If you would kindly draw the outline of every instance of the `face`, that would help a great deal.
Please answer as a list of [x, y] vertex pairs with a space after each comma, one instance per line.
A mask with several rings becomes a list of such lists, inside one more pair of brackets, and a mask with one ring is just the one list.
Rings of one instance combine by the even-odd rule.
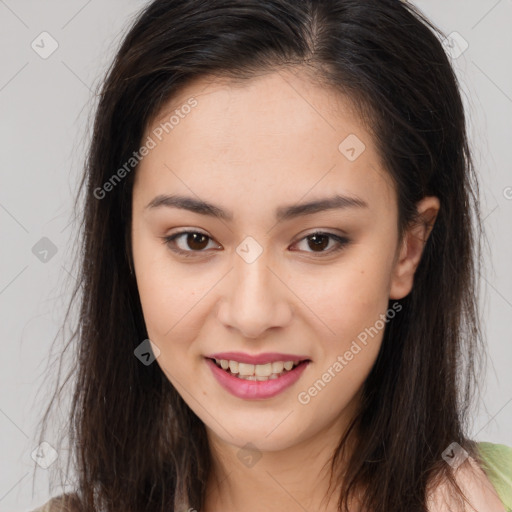
[[388, 311], [388, 300], [406, 295], [412, 285], [412, 275], [421, 255], [421, 246], [399, 242], [397, 228], [397, 198], [391, 179], [381, 166], [373, 141], [347, 99], [294, 73], [281, 71], [256, 78], [243, 84], [202, 79], [186, 86], [147, 128], [143, 142], [150, 148], [137, 169], [133, 192], [132, 243], [135, 274], [149, 337], [159, 352], [156, 362], [193, 411], [203, 421], [211, 437], [242, 448], [248, 441], [262, 450], [281, 450], [346, 424], [354, 412], [360, 390], [377, 357], [385, 326], [400, 310]]

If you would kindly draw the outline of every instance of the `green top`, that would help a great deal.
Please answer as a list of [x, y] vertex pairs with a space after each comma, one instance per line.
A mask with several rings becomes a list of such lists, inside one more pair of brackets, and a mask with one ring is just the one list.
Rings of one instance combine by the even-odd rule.
[[483, 460], [483, 464], [482, 468], [485, 472], [493, 485], [507, 512], [512, 512], [512, 447], [501, 444], [486, 442], [477, 442], [478, 451]]

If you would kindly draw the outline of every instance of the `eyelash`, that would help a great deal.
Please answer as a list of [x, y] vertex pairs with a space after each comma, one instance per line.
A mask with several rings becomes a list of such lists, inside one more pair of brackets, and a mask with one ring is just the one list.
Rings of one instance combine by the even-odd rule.
[[[205, 236], [210, 240], [213, 240], [210, 236], [198, 231], [182, 231], [166, 237], [162, 237], [162, 243], [168, 246], [169, 249], [178, 254], [188, 257], [195, 257], [195, 253], [202, 253], [206, 250], [195, 251], [191, 250], [187, 251], [182, 250], [175, 247], [175, 239], [183, 235], [193, 234], [197, 234]], [[314, 251], [305, 251], [314, 254], [318, 254], [320, 258], [323, 255], [329, 255], [337, 252], [345, 248], [350, 242], [348, 238], [332, 233], [321, 231], [317, 231], [307, 235], [298, 241], [297, 243], [314, 236], [325, 236], [334, 240], [340, 245], [337, 248], [326, 251], [322, 251], [317, 253]]]

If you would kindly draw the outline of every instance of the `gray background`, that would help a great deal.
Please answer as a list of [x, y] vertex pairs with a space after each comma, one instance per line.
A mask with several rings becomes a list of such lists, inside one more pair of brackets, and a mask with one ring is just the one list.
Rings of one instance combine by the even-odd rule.
[[[0, 36], [2, 57], [0, 71], [0, 139], [2, 145], [0, 203], [1, 242], [0, 307], [1, 316], [0, 427], [0, 510], [23, 511], [40, 504], [48, 498], [47, 470], [39, 469], [32, 497], [32, 452], [37, 447], [35, 433], [55, 372], [45, 373], [51, 344], [61, 325], [76, 270], [72, 255], [76, 226], [72, 221], [72, 204], [86, 146], [89, 116], [94, 103], [92, 92], [107, 67], [125, 28], [144, 2], [133, 0], [0, 0]], [[510, 268], [512, 249], [512, 176], [509, 149], [512, 142], [512, 67], [510, 57], [512, 46], [512, 0], [431, 0], [414, 2], [447, 34], [457, 31], [468, 44], [466, 51], [453, 60], [459, 77], [470, 122], [470, 133], [483, 193], [483, 214], [490, 245], [482, 280], [482, 316], [489, 347], [488, 371], [482, 378], [482, 400], [473, 415], [472, 438], [512, 445], [512, 350], [511, 335], [512, 301], [512, 275]], [[52, 41], [46, 36], [39, 36], [45, 30], [58, 44], [58, 49], [45, 60], [30, 46], [34, 40], [39, 52], [50, 51]]]

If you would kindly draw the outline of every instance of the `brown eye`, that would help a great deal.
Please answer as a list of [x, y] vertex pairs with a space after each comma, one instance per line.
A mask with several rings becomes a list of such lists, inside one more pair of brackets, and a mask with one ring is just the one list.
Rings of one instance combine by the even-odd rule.
[[309, 242], [308, 247], [312, 248], [315, 252], [318, 250], [323, 251], [329, 244], [329, 238], [327, 235], [319, 234], [315, 234], [308, 237], [307, 237]]
[[212, 239], [204, 233], [193, 231], [184, 231], [167, 237], [163, 238], [164, 243], [173, 251], [186, 256], [192, 256], [196, 253], [205, 252], [204, 249], [208, 248], [208, 242]]
[[185, 245], [194, 250], [201, 250], [206, 247], [208, 238], [206, 235], [199, 233], [188, 233], [185, 239], [186, 240]]
[[[304, 252], [317, 253], [320, 255], [336, 252], [344, 248], [349, 243], [349, 239], [332, 233], [324, 232], [315, 232], [303, 238], [299, 243], [307, 240], [307, 248], [311, 249]], [[331, 240], [335, 241], [334, 247], [329, 250], [325, 250], [329, 245]]]

